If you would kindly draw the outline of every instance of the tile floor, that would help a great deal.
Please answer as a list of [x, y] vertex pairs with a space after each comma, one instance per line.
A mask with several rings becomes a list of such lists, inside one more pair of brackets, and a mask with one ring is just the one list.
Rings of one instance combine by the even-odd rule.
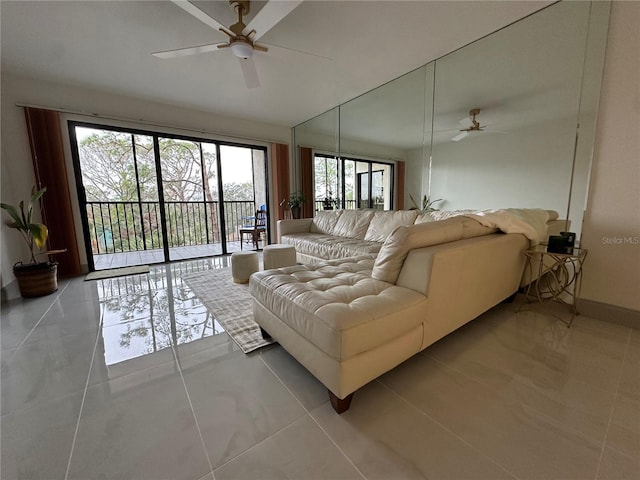
[[518, 303], [502, 304], [355, 393], [351, 410], [338, 417], [330, 407], [325, 389], [278, 345], [244, 356], [181, 280], [182, 273], [224, 266], [224, 260], [212, 259], [152, 267], [151, 274], [99, 281], [63, 280], [56, 295], [26, 301], [11, 295], [1, 305], [1, 479], [283, 479], [389, 479], [412, 478], [449, 479], [640, 479], [640, 331], [580, 316], [569, 330], [545, 306], [533, 305], [517, 314]]

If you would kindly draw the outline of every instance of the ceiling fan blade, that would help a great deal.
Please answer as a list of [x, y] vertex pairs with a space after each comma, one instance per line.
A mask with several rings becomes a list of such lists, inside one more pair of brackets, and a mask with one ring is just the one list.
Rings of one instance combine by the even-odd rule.
[[268, 48], [262, 45], [255, 43], [253, 45], [254, 50], [265, 52], [269, 51], [268, 50]]
[[470, 117], [466, 117], [458, 121], [458, 123], [464, 128], [467, 128], [473, 126], [473, 123]]
[[184, 48], [157, 52], [151, 54], [158, 58], [164, 59], [168, 59], [186, 56], [188, 56], [217, 51], [220, 47], [221, 48], [228, 45], [223, 42], [221, 43], [216, 43]]
[[260, 87], [260, 84], [255, 64], [252, 58], [248, 58], [246, 59], [239, 59], [243, 75], [247, 88], [256, 88]]
[[217, 31], [221, 29], [226, 29], [226, 27], [214, 19], [194, 5], [188, 1], [184, 0], [171, 0], [174, 4], [182, 9], [188, 13]]
[[465, 131], [464, 131], [459, 134], [451, 138], [452, 141], [459, 141], [465, 138], [469, 135], [469, 133]]
[[332, 61], [333, 59], [329, 57], [322, 55], [314, 53], [292, 48], [288, 47], [285, 47], [278, 45], [270, 43], [262, 42], [262, 44], [268, 46], [271, 51], [274, 52], [285, 55], [290, 53], [297, 54], [307, 55]]
[[254, 30], [256, 31], [255, 37], [253, 38], [254, 42], [265, 34], [292, 11], [303, 1], [301, 0], [279, 1], [272, 0], [267, 2], [263, 8], [259, 11], [243, 31], [244, 35]]

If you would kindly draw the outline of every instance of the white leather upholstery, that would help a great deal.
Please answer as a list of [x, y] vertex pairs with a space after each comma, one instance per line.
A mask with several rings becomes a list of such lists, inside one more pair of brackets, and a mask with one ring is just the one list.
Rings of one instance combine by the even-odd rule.
[[302, 219], [293, 219], [279, 220], [277, 223], [277, 243], [283, 243], [281, 237], [284, 235], [300, 233], [309, 233], [313, 219], [309, 218]]
[[255, 300], [266, 307], [290, 328], [334, 360], [343, 361], [387, 342], [412, 330], [421, 323], [426, 313], [426, 297], [414, 291], [370, 278], [372, 260], [369, 256], [328, 264], [303, 265], [254, 274], [250, 283], [250, 290]]
[[376, 254], [383, 245], [377, 242], [370, 242], [353, 238], [314, 233], [300, 233], [298, 234], [282, 235], [280, 238], [281, 243], [294, 246], [299, 254], [307, 255], [321, 259], [328, 259], [345, 258], [365, 254]]
[[[399, 225], [409, 225], [413, 223], [417, 215], [417, 211], [389, 211], [361, 210], [318, 211], [314, 219], [288, 220], [280, 220], [277, 224], [277, 232], [278, 242], [295, 246], [298, 261], [304, 263], [313, 263], [319, 261], [337, 259], [366, 254], [377, 254], [388, 234]], [[365, 239], [366, 235], [379, 240]], [[374, 218], [378, 218], [374, 224]]]
[[[250, 289], [254, 299], [254, 319], [262, 327], [339, 398], [343, 398], [479, 315], [517, 291], [525, 263], [524, 250], [530, 245], [525, 235], [497, 233], [496, 229], [485, 227], [472, 218], [456, 216], [447, 220], [396, 226], [376, 256], [375, 249], [380, 243], [341, 236], [304, 232], [294, 225], [282, 224], [282, 239], [313, 253], [298, 253], [310, 261], [319, 259], [315, 255], [347, 254], [347, 245], [352, 245], [355, 251], [371, 247], [372, 255], [334, 260], [257, 273], [251, 276]], [[339, 216], [334, 227], [334, 232], [346, 233], [346, 226], [359, 224], [350, 214], [339, 226]]]
[[263, 250], [263, 262], [265, 270], [295, 265], [297, 261], [295, 247], [284, 244], [272, 244], [266, 246]]
[[[302, 265], [257, 273], [251, 276], [250, 290], [254, 298], [254, 319], [262, 327], [339, 398], [343, 398], [457, 328], [476, 317], [517, 290], [524, 263], [523, 251], [528, 247], [528, 240], [522, 235], [499, 234], [464, 216], [443, 222], [398, 228], [382, 249], [393, 243], [395, 258], [403, 257], [395, 284], [374, 278], [372, 274], [382, 254], [331, 261], [310, 265]], [[401, 237], [414, 248], [404, 248], [398, 243]]]
[[418, 224], [423, 223], [435, 221], [432, 216], [430, 212], [424, 212], [418, 214], [414, 222], [414, 224]]
[[247, 283], [252, 273], [259, 271], [259, 257], [257, 252], [236, 252], [231, 255], [232, 276], [234, 283]]
[[337, 222], [343, 210], [332, 210], [330, 211], [319, 211], [313, 219], [309, 231], [312, 233], [333, 234], [334, 229]]
[[458, 216], [443, 221], [422, 223], [417, 225], [398, 227], [384, 244], [377, 257], [372, 273], [373, 277], [380, 280], [395, 283], [409, 251], [415, 249], [454, 241], [475, 236], [487, 235], [497, 231], [481, 225], [475, 220], [462, 216]]
[[364, 240], [364, 238], [370, 223], [375, 213], [375, 210], [344, 210], [340, 216], [332, 232], [334, 236], [347, 237]]
[[286, 350], [333, 393], [340, 398], [344, 398], [362, 386], [419, 352], [423, 336], [423, 326], [419, 325], [412, 330], [400, 336], [389, 340], [385, 343], [346, 360], [340, 361], [329, 356], [313, 344], [305, 337], [299, 334], [258, 301], [254, 301], [254, 319], [277, 340], [280, 345]]
[[382, 211], [376, 212], [365, 234], [364, 239], [371, 241], [384, 242], [387, 238], [397, 227], [411, 225], [413, 224], [418, 214], [417, 210], [407, 210], [405, 211]]

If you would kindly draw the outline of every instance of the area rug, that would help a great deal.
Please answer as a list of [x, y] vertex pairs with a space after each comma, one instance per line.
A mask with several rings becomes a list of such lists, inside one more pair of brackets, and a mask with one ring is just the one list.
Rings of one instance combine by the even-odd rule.
[[253, 319], [252, 300], [248, 284], [237, 284], [233, 282], [230, 268], [224, 268], [205, 271], [182, 276], [182, 280], [187, 284], [198, 298], [206, 307], [244, 353], [248, 353], [273, 343], [275, 341], [263, 339], [258, 325]]
[[132, 275], [149, 273], [149, 265], [141, 265], [139, 266], [126, 267], [95, 271], [90, 273], [85, 276], [85, 281], [92, 280], [97, 280], [111, 278], [128, 275]]

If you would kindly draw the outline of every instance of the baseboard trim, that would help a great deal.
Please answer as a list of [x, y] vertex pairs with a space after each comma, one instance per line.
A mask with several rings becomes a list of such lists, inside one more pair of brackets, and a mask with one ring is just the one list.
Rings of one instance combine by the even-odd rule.
[[640, 311], [630, 309], [623, 307], [580, 298], [578, 300], [578, 310], [580, 314], [586, 316], [628, 327], [640, 330]]
[[18, 284], [16, 278], [14, 280], [0, 289], [0, 303], [4, 304], [14, 298], [20, 297], [19, 289]]

